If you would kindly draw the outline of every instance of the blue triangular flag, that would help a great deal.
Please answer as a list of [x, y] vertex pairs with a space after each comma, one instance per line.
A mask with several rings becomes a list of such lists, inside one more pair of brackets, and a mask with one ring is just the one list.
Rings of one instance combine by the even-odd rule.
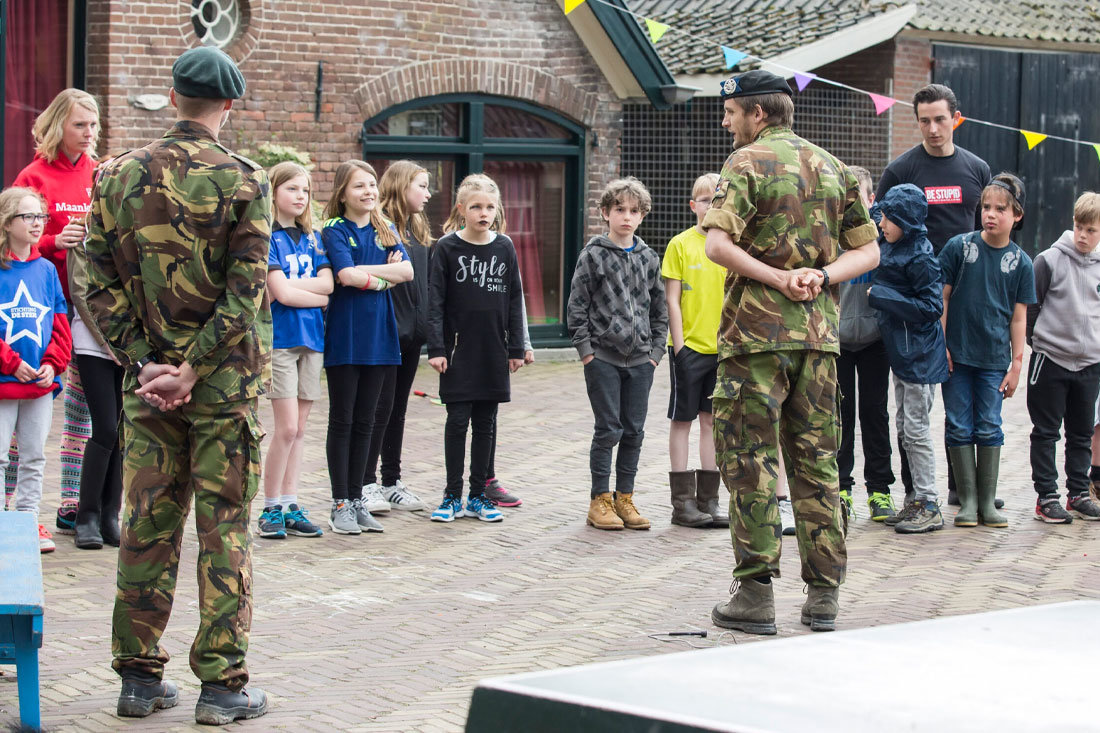
[[725, 61], [726, 68], [731, 69], [747, 57], [749, 55], [722, 45], [722, 49]]

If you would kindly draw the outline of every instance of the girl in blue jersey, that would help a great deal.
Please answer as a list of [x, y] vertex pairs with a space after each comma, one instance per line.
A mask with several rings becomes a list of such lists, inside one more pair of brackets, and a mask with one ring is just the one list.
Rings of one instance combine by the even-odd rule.
[[314, 400], [321, 398], [320, 376], [324, 347], [324, 309], [334, 288], [331, 265], [321, 246], [319, 234], [313, 230], [310, 202], [311, 181], [307, 171], [300, 165], [287, 161], [270, 168], [269, 177], [273, 194], [273, 221], [267, 276], [273, 323], [272, 386], [270, 391], [275, 425], [264, 468], [264, 508], [258, 520], [260, 538], [283, 539], [289, 534], [309, 537], [322, 536], [322, 529], [310, 521], [297, 496], [297, 489], [307, 420]]
[[326, 316], [324, 363], [327, 378], [330, 408], [326, 448], [333, 498], [329, 524], [337, 534], [359, 534], [362, 530], [382, 532], [382, 527], [371, 515], [363, 498], [362, 485], [373, 424], [383, 386], [402, 359], [392, 299], [386, 287], [413, 280], [413, 266], [394, 229], [382, 218], [376, 174], [371, 165], [356, 159], [342, 163], [335, 172], [333, 193], [325, 209], [326, 220], [322, 232], [322, 243], [331, 263], [337, 282]]
[[[60, 374], [68, 367], [71, 350], [71, 336], [62, 286], [54, 265], [40, 256], [37, 245], [48, 219], [43, 199], [34, 190], [19, 187], [6, 189], [0, 196], [0, 318], [2, 322], [0, 348], [0, 444], [7, 447], [15, 434], [21, 451], [13, 509], [37, 515], [41, 498], [45, 460], [44, 449], [52, 419], [52, 400], [61, 390]], [[40, 552], [52, 552], [55, 548], [49, 532], [39, 523]], [[8, 452], [0, 449], [0, 476], [8, 466]]]
[[[428, 344], [429, 363], [440, 375], [440, 396], [448, 411], [445, 432], [446, 487], [442, 504], [431, 514], [432, 521], [449, 522], [464, 516], [491, 522], [502, 520], [503, 514], [485, 495], [498, 403], [510, 401], [510, 373], [524, 365], [523, 293], [513, 241], [503, 234], [504, 221], [497, 184], [486, 175], [467, 175], [458, 188], [455, 207], [443, 230], [448, 233], [434, 245], [429, 281]], [[466, 434], [472, 424], [469, 500], [463, 508], [462, 497]]]

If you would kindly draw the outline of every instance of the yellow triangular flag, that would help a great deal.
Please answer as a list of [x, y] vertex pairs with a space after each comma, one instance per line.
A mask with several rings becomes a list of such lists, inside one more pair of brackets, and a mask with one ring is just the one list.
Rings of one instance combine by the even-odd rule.
[[1025, 130], [1020, 130], [1027, 142], [1028, 148], [1030, 150], [1034, 149], [1040, 143], [1047, 138], [1047, 134], [1038, 133]]
[[670, 27], [668, 25], [646, 18], [645, 20], [652, 43], [655, 45]]
[[564, 0], [564, 11], [567, 16], [572, 10], [584, 3], [585, 0]]

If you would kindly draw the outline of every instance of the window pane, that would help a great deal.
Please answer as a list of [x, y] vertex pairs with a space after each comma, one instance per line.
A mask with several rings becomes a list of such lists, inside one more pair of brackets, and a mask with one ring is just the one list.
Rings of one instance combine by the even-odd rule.
[[[432, 196], [425, 207], [425, 214], [429, 221], [434, 240], [442, 235], [442, 227], [453, 207], [453, 193], [457, 185], [455, 178], [455, 162], [448, 160], [417, 160], [416, 162], [429, 172], [429, 185]], [[374, 159], [367, 161], [378, 173], [380, 178], [393, 159]]]
[[453, 138], [462, 136], [460, 108], [458, 104], [442, 104], [403, 111], [377, 123], [367, 130], [368, 135], [385, 135], [427, 137], [444, 137]]
[[560, 140], [569, 140], [574, 137], [568, 130], [549, 121], [521, 110], [510, 107], [486, 104], [485, 109], [485, 129], [484, 134], [486, 138], [538, 138]]
[[565, 162], [542, 162], [486, 160], [483, 170], [500, 185], [502, 202], [506, 217], [506, 232], [515, 244], [524, 286], [525, 303], [529, 325], [558, 324], [563, 322], [562, 279], [564, 244], [564, 192]]

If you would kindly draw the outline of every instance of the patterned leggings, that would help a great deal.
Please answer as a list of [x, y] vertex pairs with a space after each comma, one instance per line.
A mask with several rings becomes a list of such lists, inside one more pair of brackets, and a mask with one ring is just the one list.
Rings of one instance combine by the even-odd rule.
[[[84, 450], [91, 433], [91, 419], [75, 359], [68, 368], [64, 400], [65, 412], [65, 420], [61, 438], [61, 506], [76, 506], [79, 499], [79, 490]], [[9, 451], [9, 463], [5, 473], [5, 491], [4, 506], [7, 507], [14, 493], [18, 468], [18, 449], [13, 435]]]

